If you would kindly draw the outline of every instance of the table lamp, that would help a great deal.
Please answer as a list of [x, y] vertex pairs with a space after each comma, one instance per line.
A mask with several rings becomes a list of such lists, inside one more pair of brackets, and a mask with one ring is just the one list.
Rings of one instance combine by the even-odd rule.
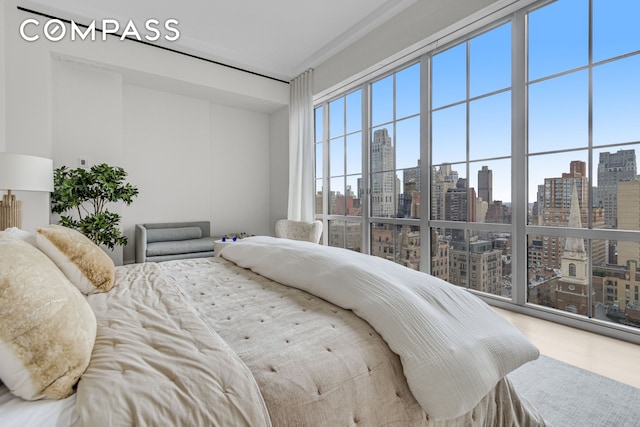
[[16, 199], [11, 191], [28, 191], [53, 192], [53, 161], [50, 159], [27, 155], [0, 152], [0, 189], [8, 190], [0, 202], [0, 231], [12, 227], [22, 228], [22, 202]]

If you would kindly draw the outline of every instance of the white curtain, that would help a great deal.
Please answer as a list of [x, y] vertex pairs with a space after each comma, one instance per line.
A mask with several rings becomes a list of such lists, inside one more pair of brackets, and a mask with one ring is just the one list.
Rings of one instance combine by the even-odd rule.
[[313, 103], [312, 98], [313, 72], [311, 68], [290, 82], [289, 129], [289, 185], [288, 208], [288, 219], [293, 220], [311, 222], [314, 218], [314, 211], [313, 158], [314, 148], [313, 144], [314, 126]]

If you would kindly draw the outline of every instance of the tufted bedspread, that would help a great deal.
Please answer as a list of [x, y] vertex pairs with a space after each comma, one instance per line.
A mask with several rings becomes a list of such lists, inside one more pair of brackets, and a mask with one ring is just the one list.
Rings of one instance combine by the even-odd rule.
[[166, 279], [155, 262], [119, 267], [116, 272], [116, 285], [107, 293], [88, 295], [88, 300], [96, 315], [98, 330], [90, 364], [78, 383], [76, 405], [79, 426], [97, 427], [106, 426], [239, 426], [254, 427], [271, 426], [263, 399], [252, 375], [236, 354], [197, 314], [170, 280]]
[[372, 327], [353, 313], [303, 291], [282, 285], [238, 266], [222, 258], [164, 262], [160, 264], [162, 269], [183, 291], [188, 300], [239, 356], [252, 372], [261, 390], [274, 426], [495, 426], [543, 426], [544, 420], [527, 402], [521, 399], [506, 378], [502, 379], [473, 409], [458, 417], [447, 420], [436, 420], [425, 413], [410, 391], [399, 358]]
[[81, 425], [268, 426], [544, 426], [544, 421], [526, 401], [521, 400], [507, 378], [502, 379], [470, 412], [449, 420], [436, 420], [424, 411], [409, 390], [399, 358], [372, 327], [353, 313], [303, 291], [282, 285], [238, 266], [222, 258], [205, 258], [118, 266], [116, 286], [108, 293], [89, 296], [98, 320], [98, 336], [90, 365], [77, 388], [77, 409]]

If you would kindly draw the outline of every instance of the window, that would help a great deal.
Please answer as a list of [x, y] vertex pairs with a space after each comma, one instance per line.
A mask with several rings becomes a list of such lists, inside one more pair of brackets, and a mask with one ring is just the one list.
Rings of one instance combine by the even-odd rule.
[[321, 132], [316, 131], [317, 214], [329, 229], [329, 244], [369, 253], [434, 275], [493, 300], [558, 314], [638, 335], [640, 325], [629, 321], [627, 313], [640, 309], [638, 299], [640, 276], [640, 190], [636, 154], [640, 148], [640, 83], [640, 43], [634, 18], [640, 15], [640, 3], [634, 0], [560, 0], [537, 2], [502, 16], [483, 28], [475, 28], [460, 39], [435, 44], [435, 49], [342, 95], [317, 103], [316, 122], [324, 124]]
[[[630, 271], [629, 260], [638, 262], [640, 245], [637, 241], [640, 182], [637, 181], [636, 152], [640, 138], [640, 130], [631, 117], [640, 113], [640, 88], [633, 76], [640, 72], [639, 37], [626, 39], [631, 23], [625, 15], [640, 8], [630, 1], [606, 2], [602, 0], [560, 0], [530, 11], [526, 16], [528, 64], [526, 83], [528, 94], [528, 204], [531, 208], [528, 216], [527, 239], [546, 241], [542, 260], [528, 259], [529, 282], [528, 299], [530, 303], [567, 311], [603, 322], [624, 322], [625, 301], [614, 302], [610, 295], [624, 295]], [[624, 232], [611, 239], [596, 238], [596, 229], [617, 229]], [[618, 289], [604, 289], [603, 283], [614, 284]], [[554, 240], [543, 238], [553, 232]]]
[[[431, 169], [431, 221], [437, 227], [436, 238], [450, 245], [452, 254], [469, 257], [472, 265], [487, 271], [486, 275], [468, 278], [462, 271], [455, 271], [467, 265], [451, 266], [446, 274], [452, 283], [490, 294], [509, 297], [511, 288], [508, 260], [511, 254], [511, 209], [510, 205], [511, 197], [511, 23], [507, 22], [433, 56], [431, 83], [432, 164]], [[471, 223], [481, 223], [487, 225], [471, 227]]]
[[370, 224], [371, 254], [380, 256], [414, 269], [420, 269], [420, 227], [419, 223], [421, 200], [420, 137], [420, 64], [414, 64], [372, 83], [371, 88], [371, 106], [369, 151], [370, 191], [370, 215], [375, 221]]

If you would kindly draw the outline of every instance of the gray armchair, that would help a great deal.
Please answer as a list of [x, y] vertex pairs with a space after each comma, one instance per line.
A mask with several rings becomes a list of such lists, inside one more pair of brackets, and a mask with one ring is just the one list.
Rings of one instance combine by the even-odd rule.
[[275, 227], [275, 236], [281, 238], [286, 238], [295, 240], [308, 241], [315, 243], [319, 243], [323, 229], [323, 223], [318, 220], [311, 222], [306, 222], [281, 219], [276, 222]]

